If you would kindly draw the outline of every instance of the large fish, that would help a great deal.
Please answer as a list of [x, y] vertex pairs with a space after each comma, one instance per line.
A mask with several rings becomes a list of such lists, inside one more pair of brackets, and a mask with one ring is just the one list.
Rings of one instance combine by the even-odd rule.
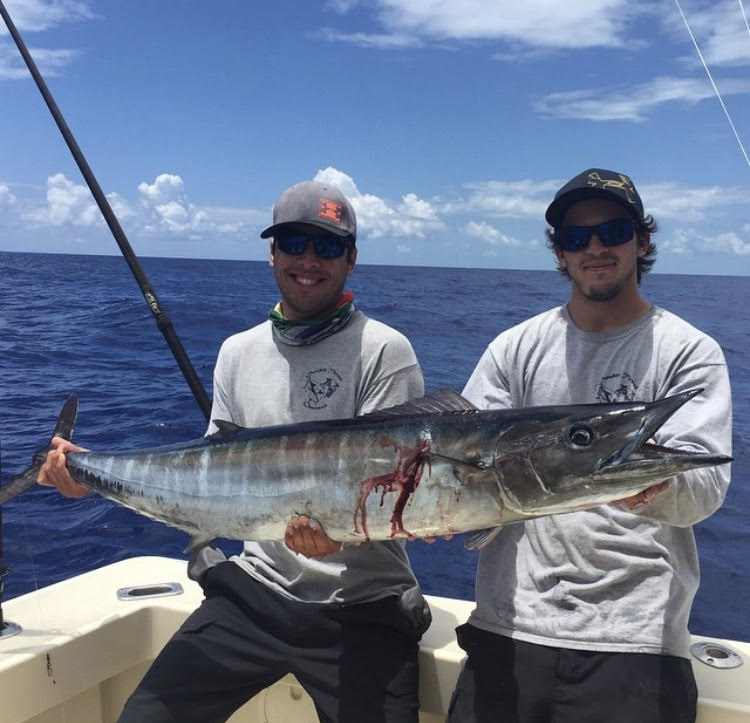
[[[243, 540], [282, 540], [292, 514], [306, 514], [320, 521], [330, 538], [344, 542], [432, 536], [480, 530], [467, 541], [468, 547], [481, 547], [505, 524], [535, 517], [581, 509], [624, 498], [685, 470], [731, 462], [730, 456], [666, 448], [646, 442], [673, 413], [701, 390], [694, 390], [649, 403], [637, 402], [537, 407], [508, 410], [478, 410], [456, 392], [447, 390], [362, 417], [248, 429], [221, 422], [217, 434], [191, 442], [134, 451], [68, 453], [67, 462], [71, 476], [100, 494], [145, 515], [188, 532], [192, 537], [191, 550], [218, 537]], [[31, 467], [0, 492], [0, 504], [32, 484], [46, 451], [39, 450]], [[71, 437], [78, 403], [71, 395], [61, 414], [54, 432]]]

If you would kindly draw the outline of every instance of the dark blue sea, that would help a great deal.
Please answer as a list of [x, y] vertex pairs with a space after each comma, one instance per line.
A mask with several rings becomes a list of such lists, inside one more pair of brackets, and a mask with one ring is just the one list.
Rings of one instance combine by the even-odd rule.
[[[92, 449], [127, 449], [188, 440], [202, 435], [206, 424], [124, 260], [119, 257], [0, 253], [0, 442], [3, 483], [20, 472], [49, 437], [61, 405], [73, 390], [80, 396], [76, 441]], [[568, 299], [569, 284], [554, 271], [534, 271], [358, 266], [351, 281], [358, 307], [409, 336], [423, 367], [428, 391], [448, 386], [460, 391], [486, 345], [504, 328]], [[750, 277], [652, 275], [645, 277], [641, 290], [648, 299], [675, 312], [716, 338], [724, 349], [730, 369], [735, 411], [733, 480], [723, 508], [696, 527], [703, 577], [691, 620], [692, 633], [750, 641], [750, 523], [750, 406]], [[53, 489], [36, 487], [4, 506], [3, 528], [6, 599], [113, 561], [147, 553], [181, 557], [188, 535], [147, 519], [95, 495], [81, 500], [64, 499]], [[264, 319], [278, 297], [272, 275], [266, 263], [145, 258], [140, 261], [209, 394], [213, 365], [221, 340]], [[429, 545], [420, 541], [408, 544], [413, 565], [426, 593], [472, 599], [476, 554], [464, 550], [461, 536]], [[225, 552], [235, 552], [240, 543], [224, 542]]]

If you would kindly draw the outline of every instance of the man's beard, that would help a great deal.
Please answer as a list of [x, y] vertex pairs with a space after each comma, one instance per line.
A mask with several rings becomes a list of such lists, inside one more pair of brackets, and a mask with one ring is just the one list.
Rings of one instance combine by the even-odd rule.
[[579, 289], [586, 298], [592, 301], [599, 301], [601, 302], [608, 301], [619, 295], [624, 287], [624, 283], [614, 283], [602, 288], [590, 288], [587, 290], [579, 285]]

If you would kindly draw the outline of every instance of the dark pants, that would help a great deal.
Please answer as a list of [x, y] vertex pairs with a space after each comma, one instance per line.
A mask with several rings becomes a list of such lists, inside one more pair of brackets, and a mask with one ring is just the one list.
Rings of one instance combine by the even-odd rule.
[[633, 653], [607, 653], [547, 647], [524, 642], [486, 632], [467, 624], [457, 628], [458, 642], [468, 655], [452, 698], [448, 721], [454, 723], [694, 723], [696, 715], [697, 690], [691, 664], [686, 658]]
[[305, 604], [288, 600], [253, 579], [232, 562], [223, 562], [208, 573], [205, 586], [206, 600], [185, 622], [160, 653], [125, 706], [118, 723], [210, 723], [224, 721], [247, 700], [288, 673], [293, 673], [314, 701], [321, 722], [415, 723], [418, 719], [418, 643], [421, 633], [402, 611], [398, 598], [392, 597], [370, 603], [347, 606]]

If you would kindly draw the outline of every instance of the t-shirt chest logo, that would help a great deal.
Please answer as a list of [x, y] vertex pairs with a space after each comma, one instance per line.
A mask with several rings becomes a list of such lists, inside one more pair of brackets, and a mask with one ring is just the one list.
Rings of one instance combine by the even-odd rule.
[[336, 392], [342, 384], [342, 378], [335, 370], [328, 368], [325, 369], [321, 368], [310, 372], [306, 375], [304, 382], [304, 387], [307, 399], [303, 404], [307, 409], [322, 409], [328, 406], [328, 401]]
[[597, 401], [603, 403], [626, 402], [635, 401], [637, 386], [631, 376], [625, 372], [622, 373], [609, 375], [602, 378], [598, 386], [596, 396]]

